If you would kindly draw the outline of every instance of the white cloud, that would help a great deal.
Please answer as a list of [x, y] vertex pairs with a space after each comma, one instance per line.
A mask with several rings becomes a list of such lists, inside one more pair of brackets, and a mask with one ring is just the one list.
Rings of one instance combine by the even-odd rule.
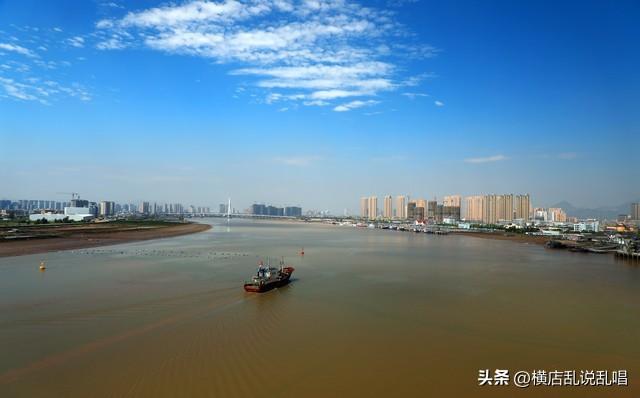
[[30, 50], [24, 47], [18, 45], [7, 43], [0, 43], [0, 51], [2, 50], [14, 52], [23, 55], [30, 57], [34, 57], [37, 55]]
[[[60, 28], [41, 29], [33, 27], [21, 27], [13, 26], [17, 36], [8, 35], [8, 41], [0, 44], [0, 54], [5, 54], [9, 52], [26, 56], [24, 57], [7, 57], [0, 67], [0, 100], [8, 99], [13, 100], [37, 102], [42, 104], [49, 105], [61, 99], [70, 97], [85, 101], [91, 100], [91, 96], [85, 86], [69, 80], [69, 71], [64, 69], [72, 67], [72, 63], [64, 57], [64, 52], [70, 46], [83, 46], [85, 38], [78, 36], [67, 38], [62, 37]], [[29, 43], [29, 48], [24, 47], [21, 43]], [[58, 37], [52, 39], [55, 33]]]
[[444, 103], [438, 100], [435, 100], [434, 103], [437, 107], [443, 107], [444, 105]]
[[418, 97], [428, 97], [429, 95], [425, 93], [424, 93], [405, 92], [401, 94], [412, 100]]
[[96, 44], [96, 47], [101, 50], [117, 50], [125, 48], [126, 46], [122, 40], [119, 37], [115, 36], [108, 39], [101, 41], [100, 42]]
[[[169, 53], [190, 55], [211, 59], [217, 63], [232, 63], [238, 66], [229, 73], [250, 78], [256, 86], [269, 91], [269, 95], [279, 94], [277, 101], [325, 102], [348, 97], [371, 97], [406, 85], [418, 85], [425, 75], [399, 79], [403, 69], [396, 66], [396, 61], [410, 52], [434, 53], [435, 49], [428, 46], [412, 46], [404, 35], [400, 40], [402, 27], [394, 22], [390, 12], [377, 10], [341, 0], [292, 1], [288, 0], [250, 0], [243, 2], [232, 0], [213, 2], [196, 0], [180, 4], [171, 4], [128, 13], [122, 19], [103, 19], [96, 24], [100, 41], [96, 47], [105, 50], [142, 46]], [[274, 102], [272, 97], [267, 103]]]
[[304, 100], [303, 105], [308, 106], [326, 106], [330, 105], [330, 102], [322, 100], [312, 100], [310, 101], [305, 101]]
[[100, 4], [102, 6], [112, 8], [122, 9], [125, 7], [121, 5], [114, 2], [104, 2]]
[[39, 100], [36, 96], [28, 93], [28, 86], [14, 81], [13, 79], [4, 78], [0, 77], [0, 84], [3, 88], [6, 94], [7, 95], [17, 99], [29, 101], [34, 100]]
[[333, 110], [337, 112], [344, 112], [349, 111], [353, 109], [369, 106], [371, 106], [379, 103], [379, 101], [371, 100], [364, 101], [358, 100], [347, 103], [336, 106]]
[[473, 164], [481, 163], [485, 163], [501, 161], [509, 159], [505, 156], [500, 154], [501, 155], [497, 155], [486, 157], [470, 158], [463, 160], [467, 163], [475, 163]]
[[324, 90], [312, 92], [308, 97], [312, 99], [321, 100], [331, 100], [340, 98], [351, 97], [363, 96], [369, 93], [361, 91], [357, 91], [341, 90], [335, 89], [333, 90]]
[[0, 88], [4, 89], [5, 96], [15, 99], [26, 101], [36, 101], [46, 105], [51, 104], [51, 100], [57, 99], [62, 96], [68, 96], [77, 98], [83, 101], [90, 101], [91, 97], [87, 90], [80, 84], [74, 83], [69, 86], [64, 86], [57, 82], [50, 80], [44, 80], [34, 77], [27, 78], [22, 81], [18, 81], [11, 78], [0, 77]]
[[79, 36], [75, 36], [75, 37], [68, 38], [66, 41], [69, 45], [77, 48], [81, 48], [84, 47], [85, 40], [83, 37]]

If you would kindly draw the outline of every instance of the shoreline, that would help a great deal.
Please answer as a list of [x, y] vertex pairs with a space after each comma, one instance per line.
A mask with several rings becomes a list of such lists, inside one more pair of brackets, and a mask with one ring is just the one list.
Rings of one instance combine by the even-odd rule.
[[480, 238], [485, 239], [500, 240], [516, 242], [523, 243], [530, 243], [540, 245], [544, 245], [548, 240], [549, 242], [549, 237], [545, 236], [536, 236], [516, 234], [511, 234], [492, 232], [468, 232], [454, 231], [449, 234], [460, 236], [466, 236]]
[[0, 242], [0, 258], [54, 252], [114, 245], [134, 242], [173, 237], [201, 232], [211, 229], [212, 225], [197, 223], [183, 223], [158, 226], [114, 225], [106, 225], [74, 226], [64, 230], [64, 236], [47, 237], [6, 241]]

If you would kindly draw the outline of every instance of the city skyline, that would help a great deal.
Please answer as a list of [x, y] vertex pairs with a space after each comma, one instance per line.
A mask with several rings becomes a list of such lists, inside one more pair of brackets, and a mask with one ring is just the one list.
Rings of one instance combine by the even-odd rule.
[[0, 178], [3, 182], [2, 196], [13, 198], [52, 198], [52, 192], [77, 190], [89, 197], [119, 202], [157, 199], [163, 202], [204, 203], [215, 206], [231, 196], [244, 209], [256, 200], [330, 210], [335, 214], [357, 213], [360, 195], [399, 193], [431, 200], [454, 192], [464, 196], [505, 192], [529, 192], [541, 207], [565, 201], [586, 209], [640, 200], [640, 171], [634, 163], [635, 148], [640, 144], [640, 125], [635, 115], [640, 101], [640, 82], [634, 77], [640, 66], [640, 54], [633, 51], [640, 13], [633, 2], [562, 4], [444, 4], [428, 2], [268, 2], [144, 2], [131, 6], [119, 1], [72, 4], [25, 0], [0, 3]]
[[[428, 203], [440, 203], [444, 206], [455, 206], [461, 208], [461, 216], [466, 219], [473, 220], [484, 220], [482, 213], [486, 211], [485, 202], [487, 197], [496, 197], [500, 201], [505, 194], [488, 193], [488, 194], [461, 195], [457, 194], [426, 198], [407, 195], [380, 195], [382, 200], [378, 203], [378, 195], [372, 195], [360, 198], [360, 205], [352, 209], [346, 207], [339, 211], [333, 211], [321, 206], [316, 208], [305, 207], [306, 212], [336, 216], [362, 216], [363, 200], [366, 200], [366, 218], [373, 216], [373, 211], [377, 210], [377, 216], [388, 218], [407, 218], [407, 203], [416, 201], [416, 207], [428, 208]], [[197, 213], [216, 213], [216, 209], [227, 208], [227, 203], [215, 203], [202, 200], [193, 202], [183, 201], [166, 201], [147, 198], [140, 200], [114, 200], [99, 198], [85, 199], [75, 192], [71, 199], [18, 198], [9, 196], [0, 197], [0, 202], [8, 206], [10, 203], [19, 204], [20, 208], [62, 210], [73, 198], [95, 204], [98, 208], [102, 202], [113, 203], [118, 206], [129, 206], [137, 208], [145, 203], [149, 206], [159, 208], [158, 212], [170, 212], [167, 207], [180, 206], [186, 212], [191, 212], [190, 209], [200, 209]], [[579, 218], [613, 219], [623, 214], [633, 215], [637, 204], [640, 200], [632, 201], [594, 208], [575, 208], [572, 204], [565, 201], [551, 204], [531, 203], [531, 194], [506, 194], [512, 196], [513, 213], [515, 218], [527, 218], [522, 216], [528, 207], [530, 213], [539, 208], [554, 210], [554, 206], [569, 206], [572, 210], [581, 212]], [[260, 200], [254, 200], [245, 205], [239, 205], [234, 201], [231, 208], [237, 213], [251, 213], [251, 208], [257, 204], [282, 207], [304, 207], [304, 204], [287, 202], [279, 203]], [[623, 209], [613, 215], [613, 208]], [[388, 210], [393, 217], [385, 217]], [[602, 211], [609, 212], [608, 216], [603, 216]], [[583, 213], [593, 211], [590, 216]], [[60, 196], [61, 192], [50, 196]], [[563, 212], [567, 209], [559, 208]], [[631, 205], [631, 211], [627, 210]], [[226, 210], [218, 212], [226, 213]]]

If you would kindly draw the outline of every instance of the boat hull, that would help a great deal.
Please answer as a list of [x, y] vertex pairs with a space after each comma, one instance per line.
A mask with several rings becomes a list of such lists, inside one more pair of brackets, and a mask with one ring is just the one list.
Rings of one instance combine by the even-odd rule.
[[244, 283], [244, 290], [247, 292], [257, 293], [261, 293], [269, 291], [275, 288], [281, 287], [289, 283], [291, 275], [295, 269], [292, 267], [285, 267], [279, 279], [265, 283], [258, 284], [250, 283]]

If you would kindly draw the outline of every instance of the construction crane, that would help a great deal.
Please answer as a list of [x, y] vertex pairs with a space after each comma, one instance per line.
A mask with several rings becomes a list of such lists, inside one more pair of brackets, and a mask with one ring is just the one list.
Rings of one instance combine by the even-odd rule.
[[72, 196], [72, 200], [79, 199], [80, 199], [80, 197], [79, 193], [75, 192], [57, 192], [57, 194], [61, 194], [70, 195]]

